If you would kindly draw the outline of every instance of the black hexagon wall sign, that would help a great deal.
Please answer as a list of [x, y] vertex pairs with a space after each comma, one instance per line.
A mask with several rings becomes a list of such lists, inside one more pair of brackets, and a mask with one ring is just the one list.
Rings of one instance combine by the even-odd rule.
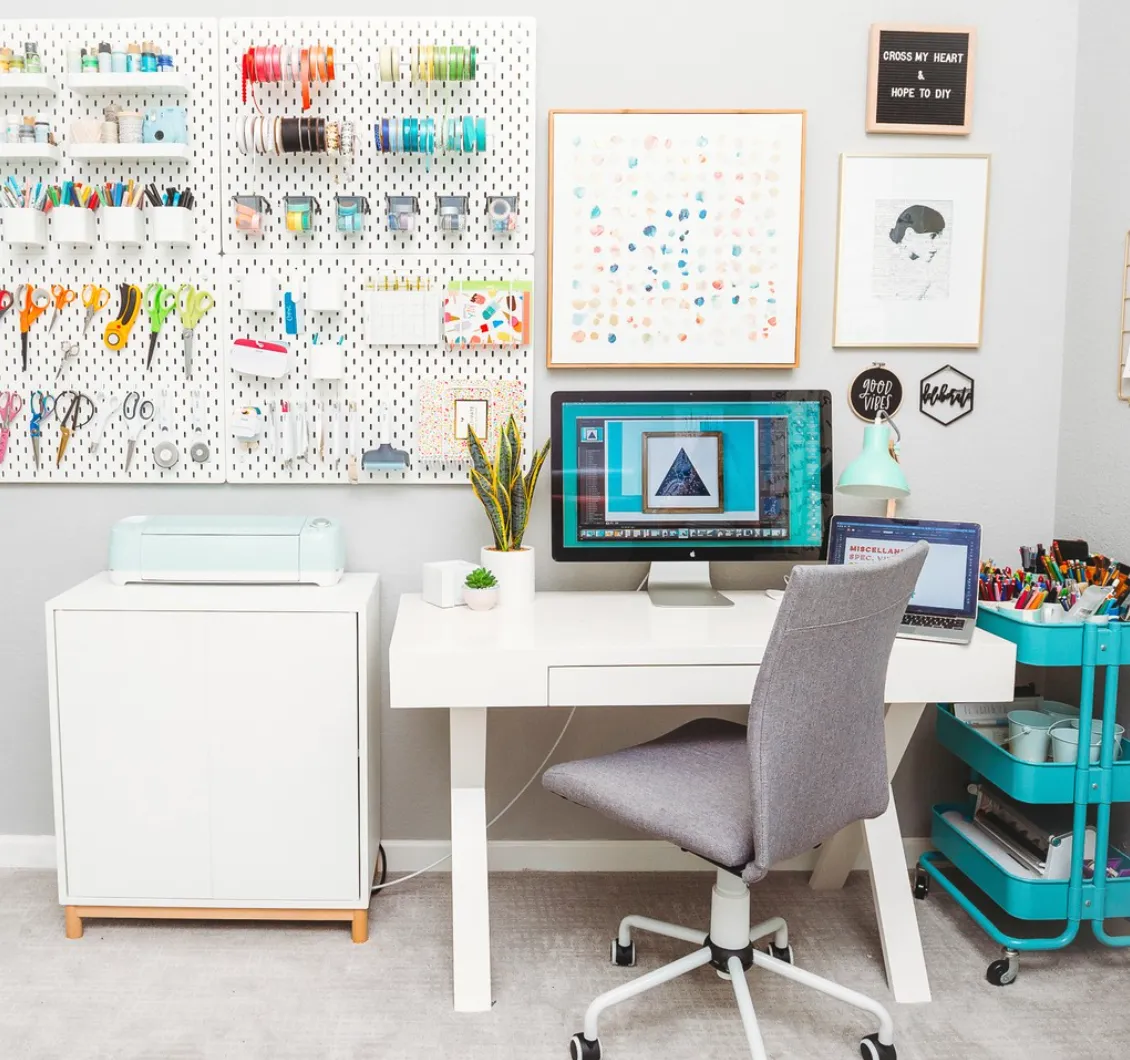
[[947, 427], [967, 415], [974, 409], [974, 379], [950, 365], [946, 365], [922, 379], [920, 383], [919, 405], [921, 413]]

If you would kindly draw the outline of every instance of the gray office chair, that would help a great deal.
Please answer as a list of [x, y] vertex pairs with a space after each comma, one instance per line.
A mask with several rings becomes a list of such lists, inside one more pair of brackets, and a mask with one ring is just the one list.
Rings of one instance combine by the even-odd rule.
[[[601, 1060], [597, 1021], [605, 1009], [708, 964], [731, 981], [753, 1059], [768, 1060], [745, 975], [754, 964], [877, 1016], [880, 1029], [860, 1042], [863, 1060], [896, 1060], [891, 1015], [878, 1002], [795, 967], [786, 924], [779, 916], [751, 927], [749, 885], [763, 878], [772, 865], [810, 850], [856, 820], [882, 815], [890, 797], [884, 739], [884, 684], [892, 643], [929, 548], [921, 541], [893, 559], [860, 566], [797, 567], [793, 572], [762, 660], [746, 726], [717, 719], [698, 719], [648, 743], [596, 758], [555, 765], [543, 775], [548, 790], [644, 832], [668, 840], [718, 866], [708, 933], [635, 915], [625, 917], [610, 948], [613, 964], [635, 965], [634, 930], [650, 931], [698, 946], [693, 953], [601, 995], [586, 1010], [583, 1031], [570, 1042], [572, 1060]], [[774, 936], [764, 953], [751, 943]]]

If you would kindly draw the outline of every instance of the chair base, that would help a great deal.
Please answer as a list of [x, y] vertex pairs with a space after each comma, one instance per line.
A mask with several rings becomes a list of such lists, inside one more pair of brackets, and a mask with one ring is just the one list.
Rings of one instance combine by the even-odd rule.
[[[633, 930], [650, 932], [687, 942], [699, 948], [690, 954], [600, 995], [589, 1006], [584, 1017], [584, 1030], [569, 1042], [572, 1060], [601, 1060], [602, 1051], [598, 1035], [599, 1018], [606, 1009], [707, 965], [731, 982], [753, 1060], [768, 1060], [745, 973], [754, 966], [792, 980], [876, 1016], [880, 1029], [860, 1042], [862, 1060], [896, 1060], [892, 1020], [886, 1009], [874, 1000], [794, 966], [787, 925], [779, 916], [750, 927], [750, 891], [740, 878], [720, 868], [712, 894], [710, 932], [704, 932], [640, 916], [625, 917], [612, 944], [612, 962], [618, 965], [635, 964]], [[764, 952], [754, 948], [753, 944], [770, 935], [774, 936]]]

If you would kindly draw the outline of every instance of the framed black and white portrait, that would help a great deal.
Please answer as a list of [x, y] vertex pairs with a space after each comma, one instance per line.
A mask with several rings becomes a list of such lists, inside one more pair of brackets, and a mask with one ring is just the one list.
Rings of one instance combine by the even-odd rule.
[[990, 160], [987, 155], [920, 155], [862, 156], [842, 155], [833, 346], [842, 347], [978, 347], [981, 340]]
[[643, 432], [642, 464], [644, 487], [643, 510], [644, 514], [720, 513], [724, 511], [723, 482], [723, 434], [719, 431], [699, 431], [671, 432]]

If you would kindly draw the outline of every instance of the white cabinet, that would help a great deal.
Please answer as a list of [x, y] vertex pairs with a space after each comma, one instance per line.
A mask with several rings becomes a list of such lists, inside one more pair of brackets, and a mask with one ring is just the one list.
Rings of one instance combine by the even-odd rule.
[[83, 916], [198, 916], [352, 920], [355, 938], [366, 936], [368, 904], [379, 844], [378, 623], [376, 575], [349, 575], [337, 586], [113, 586], [100, 576], [49, 602], [47, 615], [60, 899], [67, 908], [68, 934], [80, 935]]

